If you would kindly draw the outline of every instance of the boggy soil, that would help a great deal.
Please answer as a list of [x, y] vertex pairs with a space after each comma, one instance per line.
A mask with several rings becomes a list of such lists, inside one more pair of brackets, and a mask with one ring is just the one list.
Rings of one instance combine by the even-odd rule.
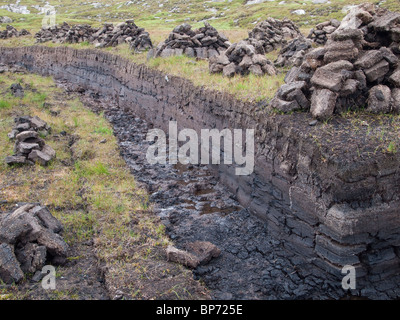
[[202, 280], [210, 292], [213, 299], [318, 299], [339, 298], [337, 291], [326, 281], [311, 274], [302, 274], [285, 256], [281, 243], [268, 234], [265, 223], [249, 213], [245, 208], [241, 207], [237, 200], [212, 174], [207, 166], [195, 165], [150, 165], [146, 159], [146, 151], [151, 142], [146, 142], [146, 133], [150, 128], [147, 122], [129, 111], [121, 110], [103, 97], [86, 92], [81, 96], [83, 103], [96, 112], [104, 111], [104, 115], [112, 125], [120, 147], [120, 151], [135, 178], [149, 192], [151, 203], [165, 226], [168, 234], [178, 248], [183, 248], [186, 243], [198, 240], [211, 242], [220, 248], [222, 252], [219, 258], [214, 259], [206, 265], [197, 267], [193, 272], [193, 278]]

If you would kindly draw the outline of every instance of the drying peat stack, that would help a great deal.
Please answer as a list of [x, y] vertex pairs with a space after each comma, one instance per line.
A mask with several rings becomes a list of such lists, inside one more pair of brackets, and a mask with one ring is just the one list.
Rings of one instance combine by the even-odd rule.
[[24, 273], [35, 273], [34, 278], [40, 276], [41, 271], [46, 263], [56, 265], [64, 264], [66, 261], [68, 246], [60, 235], [63, 229], [61, 224], [50, 212], [47, 208], [36, 204], [26, 204], [10, 213], [0, 214], [0, 280], [8, 284], [17, 283], [24, 279]]
[[23, 29], [20, 31], [19, 31], [12, 26], [11, 25], [7, 25], [5, 30], [1, 31], [0, 32], [0, 39], [6, 39], [14, 37], [18, 37], [23, 36], [30, 35], [30, 34], [27, 30]]
[[400, 14], [376, 8], [372, 5], [361, 5], [353, 9], [349, 13], [343, 20], [340, 26], [333, 34], [324, 47], [315, 49], [306, 54], [304, 62], [298, 67], [293, 67], [286, 76], [284, 85], [280, 88], [271, 103], [272, 107], [284, 112], [288, 112], [299, 109], [309, 109], [314, 117], [320, 119], [327, 119], [335, 112], [339, 113], [352, 107], [356, 108], [366, 106], [366, 110], [375, 113], [383, 113], [398, 112], [400, 104], [400, 69], [398, 65], [399, 46], [400, 38], [397, 32], [400, 27]]
[[68, 23], [64, 22], [61, 26], [57, 26], [50, 28], [42, 28], [39, 32], [35, 34], [36, 42], [38, 43], [42, 43], [50, 41], [54, 43], [73, 43], [89, 42], [93, 34], [99, 30], [93, 28], [89, 25], [74, 25], [70, 26]]
[[315, 28], [311, 29], [309, 34], [307, 38], [311, 39], [314, 42], [321, 45], [324, 45], [330, 37], [331, 34], [339, 27], [340, 23], [337, 19], [333, 19], [332, 20], [323, 22], [315, 26]]
[[220, 53], [228, 48], [230, 44], [227, 37], [219, 32], [213, 27], [209, 23], [205, 22], [203, 27], [193, 31], [192, 28], [189, 24], [185, 23], [174, 28], [166, 40], [160, 43], [152, 54], [155, 57], [167, 57], [175, 55], [180, 55], [184, 54], [190, 57], [196, 57], [200, 59], [207, 59]]
[[89, 25], [77, 25], [71, 26], [64, 22], [61, 26], [47, 29], [41, 29], [35, 36], [38, 43], [50, 41], [57, 43], [74, 43], [89, 42], [95, 44], [96, 47], [107, 47], [116, 46], [124, 42], [129, 43], [132, 50], [136, 52], [140, 52], [152, 48], [152, 43], [149, 34], [143, 28], [139, 28], [134, 22], [133, 20], [128, 20], [115, 26], [112, 24], [106, 24], [100, 29], [93, 28]]
[[44, 140], [39, 137], [39, 135], [46, 136], [50, 133], [51, 129], [46, 122], [38, 117], [21, 116], [15, 119], [15, 126], [12, 131], [8, 135], [9, 139], [15, 141], [14, 150], [14, 155], [6, 157], [5, 161], [8, 165], [23, 164], [31, 164], [38, 163], [44, 166], [48, 164], [56, 155], [56, 153], [50, 146], [46, 145]]
[[120, 44], [125, 42], [130, 44], [130, 48], [135, 52], [140, 52], [148, 50], [153, 47], [150, 37], [149, 33], [145, 31], [145, 29], [139, 27], [135, 24], [133, 20], [128, 20], [125, 22], [123, 22], [115, 26], [112, 24], [104, 24], [103, 28], [99, 29], [96, 33], [93, 34], [91, 38], [91, 42], [95, 43], [96, 47], [114, 47]]
[[211, 57], [209, 61], [209, 73], [221, 73], [222, 71], [223, 76], [230, 77], [234, 76], [236, 74], [246, 75], [250, 73], [259, 76], [266, 74], [271, 75], [275, 75], [276, 71], [271, 61], [266, 58], [262, 46], [258, 45], [256, 40], [249, 41], [245, 40], [232, 44], [227, 50], [218, 55]]
[[279, 20], [271, 18], [269, 18], [266, 20], [258, 23], [253, 30], [249, 32], [249, 39], [253, 38], [261, 42], [265, 52], [266, 53], [270, 52], [286, 44], [288, 40], [293, 39], [302, 35], [300, 31], [296, 25], [292, 21], [288, 19]]
[[292, 40], [280, 50], [277, 60], [273, 63], [278, 67], [299, 66], [302, 64], [304, 57], [308, 51], [312, 48], [312, 41], [302, 36]]

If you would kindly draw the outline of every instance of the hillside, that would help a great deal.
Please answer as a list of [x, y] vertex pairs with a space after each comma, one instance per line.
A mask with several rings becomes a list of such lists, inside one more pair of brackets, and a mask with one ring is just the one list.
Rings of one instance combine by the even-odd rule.
[[[320, 22], [333, 18], [342, 19], [348, 6], [366, 2], [374, 3], [391, 10], [400, 10], [400, 3], [396, 0], [376, 1], [354, 0], [350, 2], [342, 0], [320, 0], [288, 1], [254, 0], [250, 1], [242, 0], [218, 0], [204, 1], [170, 0], [152, 1], [140, 0], [126, 1], [112, 0], [82, 1], [71, 1], [51, 0], [50, 4], [56, 7], [59, 22], [64, 21], [75, 23], [89, 23], [95, 25], [99, 25], [106, 22], [118, 22], [128, 19], [134, 19], [139, 25], [148, 29], [168, 30], [177, 25], [186, 21], [196, 27], [201, 26], [203, 21], [208, 21], [217, 28], [226, 30], [235, 29], [251, 29], [255, 23], [268, 17], [281, 19], [286, 17], [294, 21], [304, 28], [309, 28]], [[8, 16], [15, 21], [14, 26], [20, 28], [39, 29], [43, 15], [42, 8], [48, 2], [43, 0], [24, 0], [11, 4], [13, 12], [8, 11], [6, 6], [10, 7], [10, 1], [0, 1], [0, 16]]]

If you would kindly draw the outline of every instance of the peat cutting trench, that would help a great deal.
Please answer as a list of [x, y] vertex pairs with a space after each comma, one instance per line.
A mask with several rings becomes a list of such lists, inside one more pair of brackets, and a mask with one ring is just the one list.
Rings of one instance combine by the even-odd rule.
[[[119, 141], [121, 152], [137, 180], [145, 185], [168, 232], [178, 248], [191, 241], [199, 240], [212, 242], [221, 249], [222, 254], [205, 266], [196, 267], [193, 276], [203, 280], [215, 299], [287, 299], [312, 298], [316, 299], [341, 298], [349, 293], [342, 288], [343, 267], [349, 265], [356, 269], [357, 287], [350, 293], [359, 296], [380, 299], [400, 297], [400, 182], [399, 155], [373, 152], [378, 146], [366, 139], [365, 131], [354, 129], [350, 120], [335, 117], [331, 122], [332, 131], [324, 130], [321, 125], [309, 126], [311, 117], [303, 112], [290, 115], [269, 114], [262, 106], [238, 100], [227, 94], [196, 87], [190, 81], [135, 64], [124, 58], [96, 50], [76, 50], [64, 47], [52, 48], [35, 46], [20, 48], [0, 48], [0, 63], [10, 66], [19, 66], [38, 74], [52, 76], [70, 90], [80, 92], [87, 105], [96, 110], [104, 110]], [[171, 119], [177, 121], [179, 129], [190, 128], [199, 133], [202, 128], [221, 130], [225, 128], [255, 129], [255, 171], [249, 176], [237, 176], [233, 166], [212, 166], [150, 165], [146, 159], [146, 134], [149, 129], [156, 128], [168, 132], [168, 123]], [[372, 127], [391, 124], [370, 122]]]

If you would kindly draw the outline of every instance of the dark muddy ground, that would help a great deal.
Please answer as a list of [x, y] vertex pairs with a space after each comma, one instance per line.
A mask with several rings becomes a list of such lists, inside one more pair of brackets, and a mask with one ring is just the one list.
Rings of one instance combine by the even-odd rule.
[[167, 232], [178, 248], [183, 248], [186, 243], [198, 240], [211, 242], [219, 247], [222, 252], [221, 256], [204, 266], [200, 266], [193, 270], [194, 278], [202, 280], [210, 291], [213, 299], [321, 299], [338, 298], [334, 288], [322, 279], [310, 274], [300, 274], [296, 268], [285, 256], [280, 242], [273, 239], [268, 235], [265, 224], [242, 207], [219, 181], [211, 173], [206, 166], [160, 165], [150, 165], [146, 159], [146, 152], [149, 144], [146, 140], [146, 134], [149, 128], [147, 122], [132, 114], [120, 110], [109, 101], [86, 93], [82, 98], [85, 104], [96, 112], [103, 111], [112, 125], [120, 146], [120, 151], [135, 178], [148, 190], [156, 211], [165, 225]]

